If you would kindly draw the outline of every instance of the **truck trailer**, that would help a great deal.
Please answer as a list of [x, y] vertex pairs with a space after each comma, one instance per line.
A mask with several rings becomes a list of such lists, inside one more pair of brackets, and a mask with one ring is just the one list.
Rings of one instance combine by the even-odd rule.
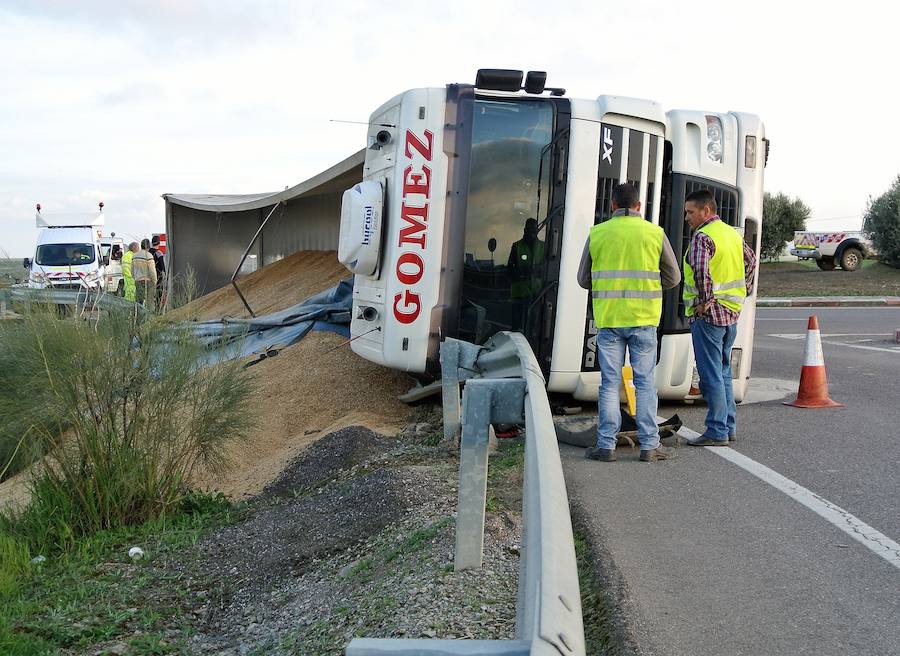
[[[353, 351], [371, 361], [434, 379], [439, 376], [439, 344], [446, 336], [481, 344], [500, 330], [520, 331], [531, 343], [551, 392], [569, 394], [580, 400], [596, 400], [600, 381], [589, 292], [579, 287], [575, 276], [589, 228], [609, 217], [612, 187], [623, 181], [638, 187], [645, 219], [663, 227], [679, 260], [691, 239], [683, 210], [685, 196], [696, 189], [709, 189], [716, 198], [720, 217], [759, 253], [763, 199], [763, 176], [769, 145], [761, 118], [748, 113], [665, 109], [655, 101], [608, 95], [588, 101], [566, 97], [564, 89], [546, 87], [546, 73], [482, 68], [473, 84], [407, 90], [371, 113], [362, 182], [343, 193], [339, 258], [355, 276], [351, 330]], [[690, 392], [695, 361], [680, 287], [665, 292], [658, 341], [657, 387], [661, 398], [684, 399]], [[752, 360], [755, 293], [745, 301], [732, 356], [735, 399], [744, 398]]]

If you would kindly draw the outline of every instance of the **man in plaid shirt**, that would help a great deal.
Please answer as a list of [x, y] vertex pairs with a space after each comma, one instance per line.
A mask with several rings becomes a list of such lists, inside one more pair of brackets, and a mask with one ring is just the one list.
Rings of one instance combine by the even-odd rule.
[[704, 435], [688, 443], [694, 446], [723, 446], [734, 440], [736, 407], [733, 396], [730, 360], [743, 298], [753, 293], [757, 261], [754, 251], [740, 237], [737, 232], [720, 220], [715, 199], [708, 190], [699, 190], [687, 195], [685, 203], [685, 220], [694, 232], [685, 260], [685, 277], [684, 296], [687, 314], [690, 318], [692, 338], [702, 394], [708, 405]]

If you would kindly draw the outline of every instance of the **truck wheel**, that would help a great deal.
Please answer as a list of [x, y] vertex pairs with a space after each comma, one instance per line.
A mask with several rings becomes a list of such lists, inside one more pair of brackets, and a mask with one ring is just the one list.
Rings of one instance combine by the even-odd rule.
[[824, 271], [830, 271], [834, 270], [836, 266], [833, 257], [825, 257], [816, 260], [816, 263], [819, 268]]
[[858, 248], [850, 247], [844, 250], [841, 257], [841, 267], [846, 271], [855, 271], [861, 267], [863, 260], [863, 254]]

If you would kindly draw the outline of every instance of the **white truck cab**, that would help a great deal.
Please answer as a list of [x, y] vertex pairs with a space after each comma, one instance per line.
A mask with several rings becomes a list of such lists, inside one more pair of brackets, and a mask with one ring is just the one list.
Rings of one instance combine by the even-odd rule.
[[41, 229], [38, 235], [34, 258], [24, 258], [23, 265], [28, 271], [28, 287], [36, 289], [83, 289], [100, 290], [104, 284], [106, 264], [101, 248], [100, 237], [104, 219], [102, 211], [103, 203], [99, 203], [99, 213], [89, 215], [45, 217], [41, 213], [41, 205], [37, 205], [36, 226]]

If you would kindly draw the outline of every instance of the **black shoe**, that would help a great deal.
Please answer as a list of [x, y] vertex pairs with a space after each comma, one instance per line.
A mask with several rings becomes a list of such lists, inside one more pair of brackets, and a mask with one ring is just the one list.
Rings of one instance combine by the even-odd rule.
[[592, 460], [597, 460], [605, 462], [612, 462], [617, 460], [614, 449], [604, 449], [593, 447], [589, 447], [584, 454], [584, 458]]
[[675, 450], [674, 448], [661, 445], [655, 449], [649, 450], [642, 450], [640, 453], [640, 460], [646, 462], [650, 462], [670, 459], [675, 457]]
[[702, 435], [692, 440], [687, 440], [687, 444], [690, 446], [728, 446], [730, 440], [726, 439], [715, 439], [706, 435]]
[[732, 434], [728, 436], [728, 441], [732, 443], [736, 442], [736, 435]]

